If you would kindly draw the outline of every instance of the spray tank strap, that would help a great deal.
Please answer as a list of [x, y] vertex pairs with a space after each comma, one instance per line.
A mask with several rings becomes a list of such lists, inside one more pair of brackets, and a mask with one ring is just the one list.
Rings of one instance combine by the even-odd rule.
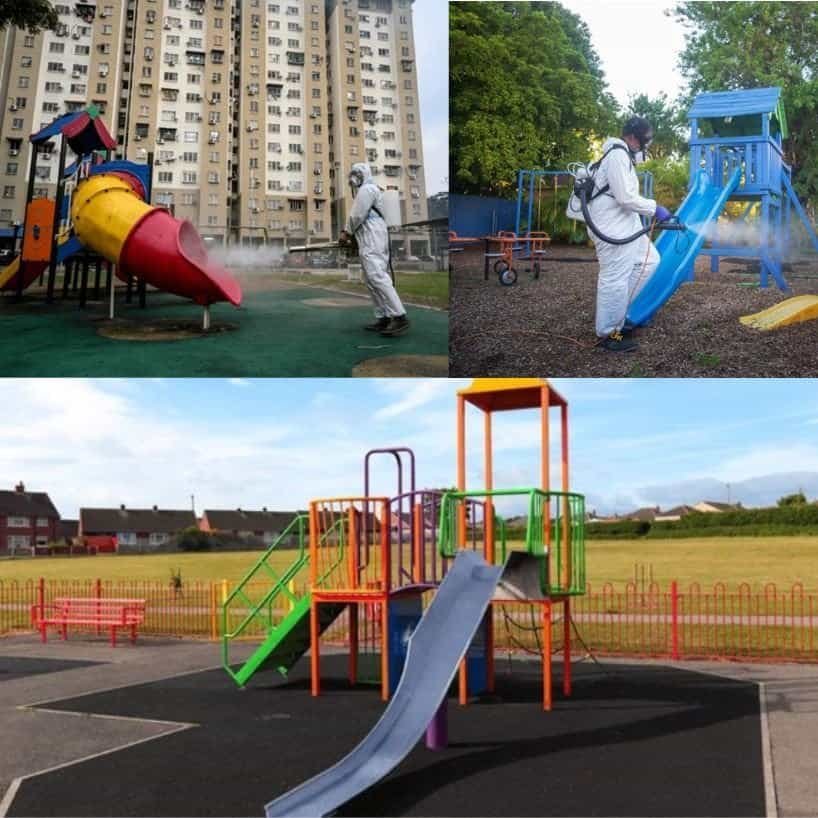
[[[632, 167], [635, 168], [635, 164], [630, 151], [625, 145], [617, 143], [610, 147], [607, 151], [605, 151], [600, 159], [588, 166], [592, 179], [601, 167], [603, 161], [615, 150], [622, 150], [626, 152]], [[611, 185], [607, 184], [587, 195], [587, 202], [589, 203], [600, 196], [608, 193]]]

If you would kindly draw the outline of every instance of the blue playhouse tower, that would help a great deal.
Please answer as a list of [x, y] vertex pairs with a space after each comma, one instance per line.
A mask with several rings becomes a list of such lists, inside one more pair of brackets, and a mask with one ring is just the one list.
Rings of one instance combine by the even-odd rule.
[[[740, 180], [729, 196], [730, 201], [746, 202], [746, 206], [738, 221], [745, 221], [755, 205], [759, 205], [759, 242], [757, 247], [739, 246], [718, 240], [718, 232], [708, 248], [699, 251], [711, 257], [711, 270], [717, 273], [721, 256], [758, 258], [760, 262], [760, 287], [767, 287], [770, 275], [781, 290], [789, 289], [782, 271], [783, 261], [788, 257], [792, 209], [796, 211], [817, 251], [818, 238], [791, 185], [791, 168], [784, 161], [782, 142], [787, 136], [787, 124], [780, 87], [699, 93], [688, 113], [690, 128], [690, 186], [692, 190], [699, 170], [705, 170], [714, 188], [725, 188], [736, 169], [740, 168]], [[687, 271], [689, 280], [694, 279], [692, 262]], [[703, 131], [712, 131], [712, 135], [702, 135]]]

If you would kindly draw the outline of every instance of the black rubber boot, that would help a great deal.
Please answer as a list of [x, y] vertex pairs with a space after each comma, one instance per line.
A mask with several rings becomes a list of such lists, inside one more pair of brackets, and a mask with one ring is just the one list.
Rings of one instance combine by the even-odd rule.
[[619, 331], [615, 331], [602, 341], [601, 346], [608, 351], [623, 352], [631, 352], [636, 350], [638, 345], [632, 338], [627, 338]]
[[392, 337], [403, 334], [408, 331], [410, 323], [405, 313], [404, 315], [394, 317], [390, 319], [387, 327], [380, 332], [381, 336]]
[[378, 319], [374, 322], [370, 324], [365, 325], [364, 329], [368, 331], [380, 332], [386, 329], [389, 325], [390, 319], [385, 316]]

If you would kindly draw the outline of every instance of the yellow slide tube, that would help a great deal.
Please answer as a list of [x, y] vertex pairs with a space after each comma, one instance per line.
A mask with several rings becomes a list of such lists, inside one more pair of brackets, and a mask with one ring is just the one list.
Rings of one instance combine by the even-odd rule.
[[155, 208], [145, 203], [125, 180], [109, 174], [98, 174], [82, 182], [75, 193], [71, 207], [71, 216], [75, 232], [81, 242], [111, 262], [119, 263], [121, 252], [126, 239], [138, 221]]

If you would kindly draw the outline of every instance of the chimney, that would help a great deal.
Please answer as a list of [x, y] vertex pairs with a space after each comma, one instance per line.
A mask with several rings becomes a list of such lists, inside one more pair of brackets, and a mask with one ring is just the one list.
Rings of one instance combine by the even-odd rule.
[[15, 492], [18, 493], [24, 493], [25, 491], [25, 486], [22, 480], [19, 483], [15, 485]]
[[267, 511], [268, 513], [268, 510], [266, 506], [264, 506], [262, 510], [266, 513]]
[[120, 505], [120, 510], [123, 511], [126, 509], [125, 503]]
[[152, 509], [155, 513], [156, 512], [158, 511], [158, 507], [157, 505], [153, 505]]

